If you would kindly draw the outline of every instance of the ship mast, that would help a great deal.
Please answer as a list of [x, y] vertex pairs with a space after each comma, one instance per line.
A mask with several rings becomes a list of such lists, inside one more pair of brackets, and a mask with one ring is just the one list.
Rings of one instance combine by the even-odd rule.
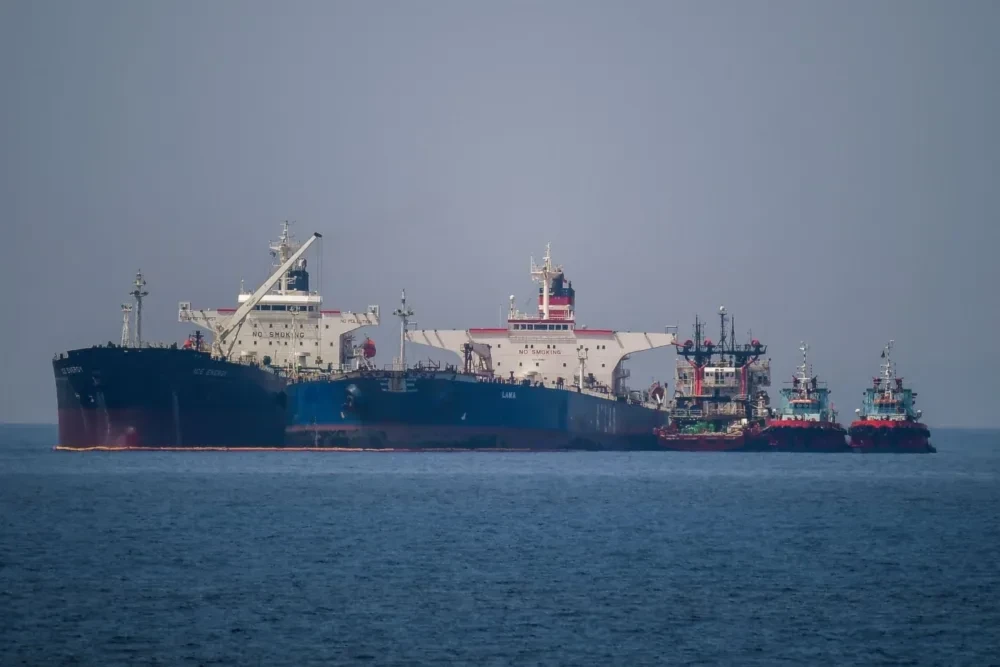
[[588, 350], [581, 344], [577, 349], [579, 368], [579, 374], [578, 387], [580, 391], [583, 391], [586, 365], [586, 362], [588, 358]]
[[720, 356], [726, 352], [727, 335], [726, 330], [726, 309], [724, 305], [719, 307], [720, 325], [720, 336], [718, 344], [718, 347], [720, 351]]
[[[283, 221], [282, 231], [278, 240], [270, 245], [271, 256], [275, 258], [274, 267], [283, 265], [290, 257], [295, 250], [301, 246], [292, 240], [292, 235], [290, 231], [290, 221]], [[279, 289], [282, 294], [288, 291], [288, 278], [287, 271], [281, 275], [279, 283]]]
[[891, 360], [891, 350], [894, 344], [894, 340], [890, 340], [883, 350], [882, 357], [886, 360], [882, 367], [882, 374], [884, 381], [884, 390], [883, 394], [885, 399], [891, 400], [893, 397], [893, 387], [894, 369]]
[[800, 341], [800, 345], [799, 349], [802, 354], [802, 362], [798, 369], [797, 382], [793, 383], [793, 389], [797, 389], [797, 393], [799, 397], [804, 397], [808, 398], [810, 394], [810, 369], [807, 356], [809, 347], [804, 341]]
[[409, 324], [409, 318], [414, 315], [413, 309], [407, 307], [406, 302], [405, 289], [403, 289], [401, 299], [401, 306], [392, 313], [400, 319], [400, 350], [398, 362], [401, 370], [406, 371], [405, 345], [406, 334]]
[[550, 247], [551, 243], [547, 243], [542, 266], [536, 266], [532, 257], [531, 263], [531, 275], [533, 280], [542, 283], [542, 320], [549, 320], [550, 292], [551, 279], [556, 275], [562, 272], [562, 267], [553, 266], [551, 260]]
[[123, 317], [122, 323], [121, 340], [121, 347], [130, 347], [132, 343], [131, 339], [130, 322], [132, 308], [131, 304], [126, 303], [121, 305]]
[[136, 311], [136, 347], [142, 347], [142, 299], [150, 293], [144, 289], [146, 284], [140, 269], [137, 273], [134, 283], [134, 289], [128, 294], [135, 299]]

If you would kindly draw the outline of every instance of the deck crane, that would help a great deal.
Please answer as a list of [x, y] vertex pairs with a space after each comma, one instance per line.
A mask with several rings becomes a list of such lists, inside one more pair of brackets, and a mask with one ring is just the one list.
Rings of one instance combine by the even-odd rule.
[[235, 336], [247, 317], [261, 300], [317, 239], [322, 237], [320, 233], [315, 233], [307, 240], [284, 262], [277, 268], [253, 294], [242, 303], [232, 316], [218, 324], [213, 331], [212, 355], [228, 359], [235, 343]]

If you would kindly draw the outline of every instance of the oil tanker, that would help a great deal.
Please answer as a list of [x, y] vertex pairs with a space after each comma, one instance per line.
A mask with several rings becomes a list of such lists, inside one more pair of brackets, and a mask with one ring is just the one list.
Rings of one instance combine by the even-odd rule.
[[142, 303], [147, 294], [145, 277], [139, 272], [130, 295], [134, 300], [123, 305], [121, 342], [76, 349], [56, 355], [53, 362], [58, 412], [59, 449], [74, 450], [106, 449], [111, 450], [228, 449], [281, 447], [284, 443], [288, 378], [309, 359], [331, 359], [327, 366], [337, 363], [352, 329], [378, 323], [377, 306], [362, 315], [321, 310], [322, 297], [310, 289], [305, 252], [321, 235], [313, 234], [304, 244], [294, 243], [286, 222], [279, 240], [270, 246], [275, 263], [269, 277], [253, 294], [241, 290], [236, 308], [199, 311], [186, 302], [180, 303], [179, 320], [212, 332], [209, 344], [198, 329], [184, 344], [149, 344], [142, 336]]
[[[578, 326], [575, 310], [575, 289], [552, 259], [548, 246], [541, 265], [531, 262], [531, 278], [540, 283], [536, 312], [522, 313], [515, 308], [512, 295], [505, 327], [458, 330], [411, 328], [413, 313], [404, 296], [395, 314], [400, 320], [399, 356], [381, 369], [368, 357], [360, 368], [344, 373], [315, 373], [312, 378], [301, 375], [288, 386], [288, 405], [287, 446], [344, 449], [404, 450], [657, 450], [654, 428], [667, 423], [663, 387], [657, 383], [645, 390], [630, 390], [625, 362], [633, 353], [673, 345], [677, 336], [666, 326], [663, 332], [627, 332]], [[407, 344], [420, 344], [456, 353], [459, 364], [432, 363], [407, 364]]]

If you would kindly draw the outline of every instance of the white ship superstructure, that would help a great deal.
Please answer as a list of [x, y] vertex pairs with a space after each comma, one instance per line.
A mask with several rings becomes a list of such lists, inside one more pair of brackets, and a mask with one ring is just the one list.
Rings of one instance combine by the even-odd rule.
[[453, 352], [466, 360], [466, 371], [506, 380], [525, 381], [591, 393], [613, 399], [622, 397], [659, 406], [664, 392], [631, 392], [626, 384], [630, 372], [623, 365], [632, 353], [674, 345], [676, 334], [668, 328], [663, 332], [624, 332], [607, 329], [591, 329], [577, 324], [575, 314], [575, 292], [570, 281], [566, 280], [562, 266], [553, 265], [548, 245], [541, 266], [531, 262], [531, 277], [540, 284], [537, 313], [521, 313], [514, 306], [515, 298], [511, 296], [506, 327], [459, 330], [430, 329], [405, 331], [406, 340]]
[[[237, 298], [237, 308], [195, 309], [187, 302], [180, 302], [179, 321], [189, 322], [216, 334], [220, 326], [248, 301], [256, 301], [255, 305], [231, 336], [233, 345], [224, 354], [228, 359], [251, 363], [265, 364], [294, 371], [310, 368], [337, 371], [352, 370], [366, 362], [360, 346], [355, 346], [352, 332], [360, 328], [379, 325], [379, 310], [377, 305], [370, 305], [364, 313], [322, 309], [323, 298], [317, 290], [310, 289], [306, 257], [298, 258], [270, 290], [257, 300], [253, 294], [242, 289]], [[283, 226], [280, 238], [269, 246], [276, 266], [284, 265], [303, 245], [294, 241], [287, 222]]]

